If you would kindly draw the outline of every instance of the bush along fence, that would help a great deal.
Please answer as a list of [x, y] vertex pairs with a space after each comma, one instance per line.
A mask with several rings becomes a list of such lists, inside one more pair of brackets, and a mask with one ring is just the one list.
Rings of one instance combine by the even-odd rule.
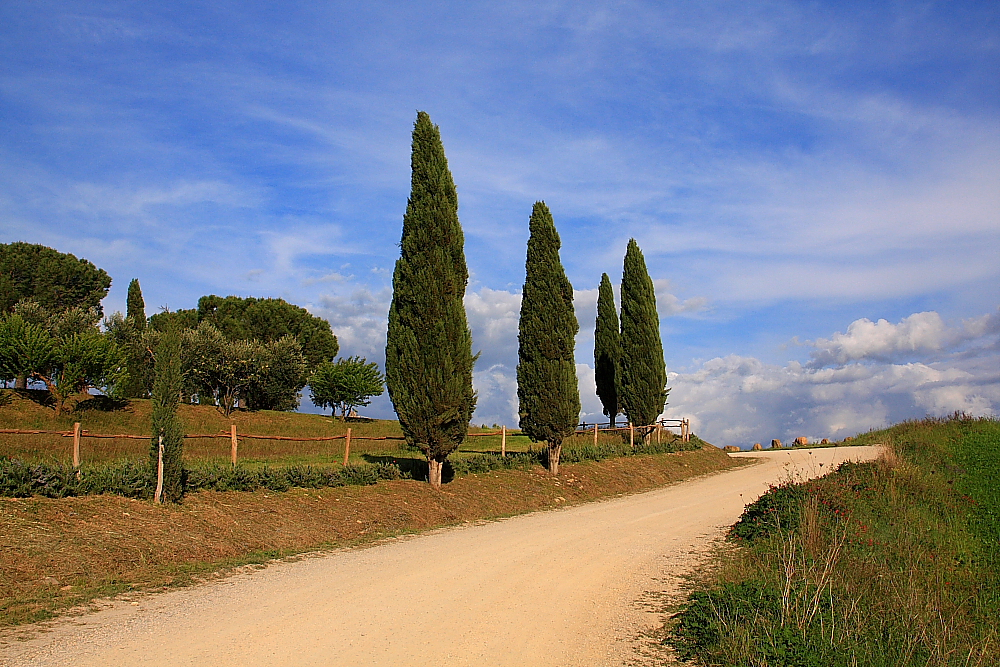
[[[156, 472], [147, 461], [125, 461], [75, 468], [59, 463], [27, 463], [17, 459], [0, 458], [0, 496], [11, 497], [42, 496], [52, 498], [87, 495], [108, 494], [140, 499], [153, 499], [156, 487]], [[183, 469], [183, 485], [185, 493], [204, 490], [225, 491], [250, 491], [263, 490], [286, 491], [293, 487], [312, 488], [371, 485], [381, 480], [399, 479], [403, 477], [399, 467], [390, 463], [364, 463], [332, 468], [305, 466], [264, 466], [260, 468], [212, 464]]]
[[[307, 437], [240, 434], [234, 424], [228, 432], [212, 434], [187, 434], [184, 438], [214, 438], [230, 440], [231, 464], [208, 463], [183, 469], [184, 492], [207, 490], [222, 491], [288, 490], [293, 487], [314, 488], [374, 484], [381, 480], [426, 477], [426, 463], [365, 454], [366, 463], [348, 464], [351, 440], [406, 440], [401, 436], [352, 436], [350, 427], [343, 435]], [[148, 435], [89, 433], [76, 423], [71, 431], [14, 429], [0, 429], [0, 434], [15, 435], [53, 434], [73, 439], [73, 462], [72, 466], [56, 462], [29, 463], [16, 458], [0, 457], [0, 497], [21, 497], [40, 496], [54, 498], [86, 495], [109, 494], [139, 499], [153, 499], [156, 487], [156, 471], [145, 461], [123, 461], [89, 465], [80, 461], [80, 440], [86, 438], [150, 440]], [[702, 447], [705, 443], [691, 433], [684, 420], [674, 420], [681, 429], [681, 437], [662, 438], [661, 432], [671, 424], [665, 421], [645, 427], [602, 428], [598, 425], [580, 424], [577, 435], [595, 434], [593, 443], [564, 446], [561, 458], [566, 463], [601, 460], [635, 455], [665, 453]], [[343, 464], [337, 467], [303, 465], [247, 467], [238, 462], [239, 438], [293, 441], [345, 441]], [[497, 431], [470, 433], [468, 437], [501, 436], [501, 453], [474, 454], [447, 461], [444, 478], [506, 469], [518, 469], [547, 464], [547, 449], [506, 452], [506, 426]], [[628, 440], [599, 443], [596, 436], [599, 432], [629, 434]], [[635, 431], [650, 431], [647, 440], [636, 439]]]

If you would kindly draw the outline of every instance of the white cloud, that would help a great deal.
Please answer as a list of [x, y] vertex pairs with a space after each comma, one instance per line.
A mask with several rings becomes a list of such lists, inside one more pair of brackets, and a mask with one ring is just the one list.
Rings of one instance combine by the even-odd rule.
[[874, 427], [881, 427], [904, 419], [947, 414], [957, 410], [979, 415], [996, 415], [1000, 409], [1000, 377], [989, 369], [1000, 361], [995, 354], [979, 360], [976, 365], [963, 369], [917, 363], [865, 366], [855, 363], [835, 369], [806, 368], [794, 362], [783, 366], [767, 365], [756, 359], [733, 355], [708, 361], [697, 371], [670, 375], [671, 396], [665, 413], [669, 417], [689, 417], [696, 432], [709, 441], [719, 445], [735, 444], [744, 446], [776, 438], [787, 441], [799, 436], [840, 438]]
[[811, 354], [810, 368], [820, 368], [830, 365], [841, 365], [860, 360], [889, 361], [919, 355], [926, 356], [955, 348], [967, 342], [987, 336], [1000, 330], [1000, 312], [967, 320], [959, 327], [949, 327], [936, 311], [911, 314], [895, 325], [883, 319], [873, 322], [865, 317], [855, 321], [848, 326], [846, 334], [838, 332], [828, 339], [822, 338], [806, 343], [816, 348]]
[[368, 288], [360, 287], [345, 295], [323, 295], [320, 299], [320, 306], [311, 308], [312, 313], [327, 320], [338, 339], [342, 356], [361, 355], [384, 366], [385, 344], [388, 310], [392, 295], [391, 290], [387, 288], [374, 292]]
[[467, 318], [472, 334], [474, 352], [479, 352], [480, 356], [477, 366], [481, 368], [502, 367], [515, 367], [517, 360], [517, 344], [518, 326], [521, 298], [520, 294], [483, 287], [477, 291], [467, 293], [465, 299]]
[[938, 351], [951, 342], [954, 335], [937, 312], [924, 312], [910, 315], [898, 324], [892, 324], [883, 319], [873, 322], [865, 317], [849, 324], [846, 334], [838, 332], [829, 339], [818, 339], [811, 344], [817, 349], [811, 355], [813, 359], [811, 365], [817, 368], [832, 364], [842, 364], [862, 359], [892, 359], [903, 353]]
[[519, 423], [516, 374], [514, 369], [497, 364], [475, 372], [473, 376], [473, 386], [477, 393], [477, 407], [472, 419], [473, 423], [499, 424], [514, 428]]
[[657, 310], [661, 318], [686, 313], [694, 313], [703, 311], [707, 308], [708, 300], [704, 297], [694, 297], [682, 300], [671, 292], [671, 281], [666, 279], [653, 279]]
[[[916, 313], [897, 323], [857, 321], [844, 333], [817, 341], [818, 351], [838, 361], [833, 367], [791, 361], [783, 365], [767, 364], [755, 358], [735, 355], [710, 359], [691, 372], [669, 373], [670, 394], [665, 416], [690, 418], [695, 432], [716, 445], [748, 445], [776, 438], [787, 441], [799, 436], [837, 438], [927, 414], [944, 415], [958, 410], [977, 415], [1000, 415], [1000, 344], [996, 341], [1000, 326], [1000, 313], [964, 321], [961, 327], [947, 327], [936, 313]], [[515, 357], [511, 362], [494, 364], [476, 374], [475, 383], [480, 396], [474, 422], [517, 424]], [[594, 371], [589, 364], [576, 364], [582, 407], [581, 420], [590, 421], [605, 420], [595, 392]], [[899, 354], [924, 353], [937, 358], [942, 351], [961, 345], [962, 354], [936, 360], [894, 362]], [[516, 316], [493, 334], [507, 340], [508, 355], [516, 355]], [[486, 300], [494, 303], [507, 301], [493, 291]], [[506, 310], [495, 306], [479, 311]]]

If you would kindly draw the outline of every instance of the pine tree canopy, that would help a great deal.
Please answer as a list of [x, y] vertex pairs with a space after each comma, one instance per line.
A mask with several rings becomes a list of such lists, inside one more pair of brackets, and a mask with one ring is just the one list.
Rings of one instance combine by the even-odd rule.
[[522, 296], [519, 324], [519, 360], [517, 369], [520, 427], [532, 440], [550, 442], [550, 458], [552, 454], [551, 445], [557, 445], [575, 430], [579, 418], [580, 403], [574, 356], [575, 336], [579, 329], [573, 306], [573, 288], [565, 274], [559, 255], [560, 241], [550, 211], [544, 202], [535, 202], [529, 223], [530, 235], [527, 246], [526, 275]]
[[145, 329], [146, 321], [145, 306], [138, 279], [133, 278], [128, 286], [126, 317], [141, 327]]
[[607, 273], [603, 273], [601, 279], [597, 304], [597, 312], [594, 349], [596, 392], [602, 403], [604, 415], [609, 416], [613, 427], [620, 408], [616, 385], [616, 376], [621, 354], [621, 346], [619, 322], [611, 281]]
[[0, 312], [10, 312], [19, 301], [30, 299], [52, 312], [59, 312], [77, 307], [83, 309], [96, 308], [101, 314], [101, 301], [108, 293], [112, 280], [106, 272], [87, 260], [40, 245], [21, 242], [0, 244]]
[[403, 221], [400, 258], [396, 262], [393, 278], [393, 297], [389, 312], [386, 352], [386, 384], [403, 432], [410, 443], [421, 448], [430, 462], [441, 462], [464, 441], [476, 400], [472, 387], [472, 372], [475, 359], [471, 349], [471, 335], [463, 302], [468, 276], [464, 253], [464, 238], [458, 217], [457, 193], [448, 166], [438, 128], [425, 112], [419, 112], [413, 129], [411, 161], [411, 191]]
[[651, 425], [658, 417], [665, 406], [667, 376], [660, 335], [653, 283], [648, 274], [642, 253], [634, 239], [630, 239], [625, 257], [621, 293], [621, 362], [617, 373], [619, 402], [631, 423], [637, 426]]

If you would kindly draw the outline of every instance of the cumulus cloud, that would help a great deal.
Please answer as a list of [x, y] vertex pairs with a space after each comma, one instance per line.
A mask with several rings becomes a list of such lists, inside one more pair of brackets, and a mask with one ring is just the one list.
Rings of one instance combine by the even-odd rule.
[[[713, 444], [746, 446], [775, 438], [787, 440], [800, 436], [837, 438], [907, 419], [962, 411], [976, 415], [1000, 415], [1000, 354], [998, 313], [965, 321], [959, 326], [948, 327], [937, 313], [916, 313], [895, 324], [857, 320], [846, 331], [814, 342], [813, 361], [804, 365], [794, 361], [783, 365], [767, 364], [755, 358], [732, 355], [711, 359], [690, 372], [670, 373], [671, 394], [665, 414], [669, 417], [690, 417], [694, 429]], [[923, 357], [899, 361], [904, 357]]]
[[480, 354], [477, 368], [507, 367], [512, 368], [516, 366], [518, 324], [521, 300], [521, 294], [484, 287], [477, 291], [466, 293], [465, 304], [468, 322], [473, 336], [473, 349]]
[[657, 309], [662, 318], [685, 313], [694, 313], [706, 310], [709, 301], [704, 297], [694, 297], [683, 300], [671, 292], [671, 281], [666, 279], [653, 279]]
[[[895, 324], [858, 320], [841, 333], [809, 343], [815, 347], [811, 363], [768, 364], [754, 357], [735, 355], [710, 359], [691, 371], [669, 373], [670, 394], [664, 415], [669, 418], [689, 417], [696, 432], [713, 444], [746, 446], [776, 438], [787, 441], [796, 437], [839, 438], [910, 418], [948, 414], [957, 410], [977, 415], [1000, 415], [1000, 311], [949, 327], [937, 313], [916, 313]], [[480, 397], [474, 422], [517, 424], [516, 371], [516, 338], [518, 295], [486, 290], [471, 296], [470, 322], [475, 319], [474, 333], [490, 343], [506, 361], [493, 363], [476, 372], [474, 382]], [[594, 369], [589, 363], [577, 363], [583, 421], [606, 420], [595, 392]], [[492, 327], [487, 323], [490, 313], [499, 315]], [[578, 346], [578, 359], [586, 358]]]
[[816, 349], [811, 355], [813, 359], [810, 366], [817, 368], [832, 364], [841, 365], [853, 361], [864, 359], [890, 360], [902, 354], [938, 351], [951, 343], [958, 333], [948, 327], [938, 313], [932, 311], [912, 314], [897, 324], [893, 324], [884, 319], [873, 322], [865, 317], [849, 324], [846, 334], [837, 332], [829, 339], [818, 339], [813, 344]]
[[377, 291], [362, 287], [357, 289], [346, 295], [324, 295], [320, 297], [320, 306], [309, 309], [315, 314], [327, 320], [338, 338], [342, 356], [360, 355], [378, 362], [381, 367], [384, 363], [384, 354], [386, 331], [386, 319], [391, 299], [391, 290], [387, 288]]
[[810, 353], [812, 360], [808, 365], [811, 369], [834, 365], [838, 366], [862, 360], [891, 361], [914, 356], [925, 356], [955, 349], [962, 345], [1000, 331], [1000, 312], [967, 320], [960, 326], [949, 327], [936, 311], [913, 313], [895, 325], [882, 318], [875, 322], [865, 318], [854, 321], [848, 327], [846, 333], [837, 332], [829, 339], [821, 338], [807, 343], [816, 349]]

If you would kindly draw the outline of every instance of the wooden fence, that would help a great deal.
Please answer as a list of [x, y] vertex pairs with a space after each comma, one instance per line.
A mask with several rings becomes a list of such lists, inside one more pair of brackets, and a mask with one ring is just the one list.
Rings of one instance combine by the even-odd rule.
[[[276, 440], [284, 441], [307, 442], [345, 440], [343, 465], [347, 466], [352, 440], [380, 441], [385, 440], [405, 440], [404, 436], [352, 436], [352, 429], [348, 427], [345, 434], [328, 436], [300, 437], [238, 433], [234, 423], [228, 431], [205, 434], [183, 434], [184, 439], [206, 438], [229, 439], [232, 466], [237, 464], [239, 439]], [[55, 435], [73, 439], [73, 467], [80, 468], [80, 443], [83, 438], [149, 440], [152, 436], [129, 434], [105, 434], [95, 433], [82, 429], [80, 423], [74, 423], [73, 429], [68, 431], [32, 429], [0, 429], [0, 434], [21, 435]], [[630, 445], [634, 446], [634, 429], [654, 429], [659, 443], [663, 428], [675, 427], [680, 429], [680, 435], [683, 442], [688, 442], [690, 438], [690, 426], [688, 419], [661, 420], [655, 424], [637, 428], [631, 424], [621, 427], [611, 428], [609, 422], [607, 428], [601, 428], [600, 424], [592, 424], [582, 423], [577, 426], [576, 435], [593, 432], [594, 443], [596, 446], [599, 431], [607, 433], [629, 431]], [[468, 433], [467, 437], [501, 436], [501, 456], [506, 456], [507, 429], [502, 425], [498, 431], [475, 433]]]

